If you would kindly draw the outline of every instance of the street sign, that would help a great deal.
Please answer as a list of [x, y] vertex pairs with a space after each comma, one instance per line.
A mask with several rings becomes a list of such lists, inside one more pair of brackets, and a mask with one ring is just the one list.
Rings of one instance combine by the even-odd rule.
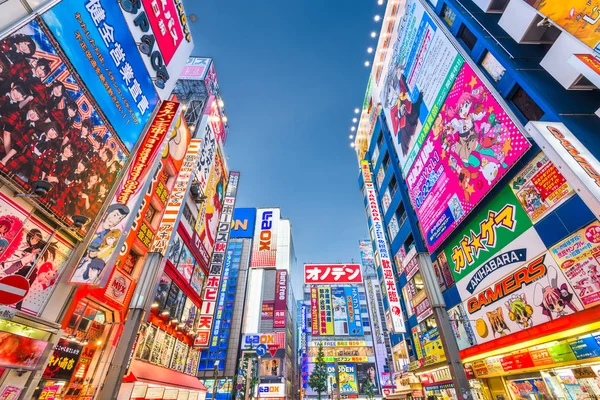
[[15, 304], [19, 302], [25, 298], [29, 290], [29, 284], [28, 280], [23, 277], [19, 275], [11, 275], [0, 278], [0, 304], [8, 305]]
[[273, 344], [269, 344], [268, 347], [268, 349], [272, 357], [274, 357], [278, 349], [280, 348], [279, 345]]
[[265, 355], [267, 351], [267, 346], [263, 344], [259, 344], [256, 348], [256, 352], [257, 356], [261, 357]]

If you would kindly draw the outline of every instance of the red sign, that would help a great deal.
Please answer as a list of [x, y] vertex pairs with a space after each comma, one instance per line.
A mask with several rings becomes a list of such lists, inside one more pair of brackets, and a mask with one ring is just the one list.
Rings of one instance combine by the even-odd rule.
[[17, 303], [25, 298], [29, 290], [29, 284], [28, 280], [23, 277], [19, 275], [10, 275], [0, 279], [0, 304], [9, 305]]
[[274, 315], [274, 302], [272, 301], [266, 301], [262, 303], [262, 315], [261, 319], [264, 320], [272, 320]]
[[547, 349], [541, 349], [537, 350], [530, 350], [529, 353], [532, 359], [534, 366], [541, 366], [554, 364], [554, 361], [551, 356]]
[[270, 353], [272, 357], [274, 357], [277, 351], [280, 347], [279, 345], [275, 344], [270, 344], [267, 346], [269, 353]]
[[133, 281], [128, 275], [122, 272], [117, 268], [116, 268], [105, 290], [104, 295], [122, 305], [124, 305]]
[[361, 266], [358, 264], [304, 264], [304, 284], [341, 284], [362, 283], [362, 279]]
[[0, 331], [0, 342], [3, 348], [0, 352], [0, 367], [19, 369], [34, 370], [37, 366], [43, 353], [48, 346], [47, 342], [13, 334], [8, 332]]
[[285, 328], [286, 326], [287, 295], [288, 271], [284, 270], [276, 270], [276, 286], [274, 306], [274, 315], [273, 328]]
[[183, 39], [183, 33], [178, 14], [175, 4], [170, 0], [142, 0], [146, 13], [156, 40], [163, 57], [164, 62], [167, 66]]

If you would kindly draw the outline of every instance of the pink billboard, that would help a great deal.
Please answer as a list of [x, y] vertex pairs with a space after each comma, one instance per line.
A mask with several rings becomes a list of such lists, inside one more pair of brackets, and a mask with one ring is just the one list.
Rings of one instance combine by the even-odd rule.
[[159, 48], [160, 48], [165, 64], [168, 65], [180, 44], [184, 36], [180, 20], [180, 16], [173, 1], [169, 0], [142, 0], [146, 13]]
[[493, 187], [530, 147], [529, 143], [476, 75], [468, 64], [464, 64], [419, 153], [406, 178], [410, 196], [416, 211], [429, 251], [435, 250], [490, 191]]

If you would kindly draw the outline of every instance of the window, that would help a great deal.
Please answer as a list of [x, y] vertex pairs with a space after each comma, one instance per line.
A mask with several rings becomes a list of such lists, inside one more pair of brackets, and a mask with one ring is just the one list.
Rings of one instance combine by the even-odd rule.
[[183, 215], [193, 229], [196, 225], [196, 218], [192, 212], [187, 202], [184, 206]]
[[146, 221], [150, 223], [151, 225], [155, 214], [156, 214], [156, 209], [150, 204], [146, 212], [145, 217]]
[[392, 197], [394, 196], [398, 188], [398, 186], [397, 181], [395, 176], [393, 176], [390, 181], [389, 186], [390, 193]]
[[536, 121], [540, 120], [544, 116], [544, 112], [527, 93], [524, 89], [519, 86], [518, 85], [515, 91], [511, 98], [511, 100], [516, 107], [528, 121]]
[[398, 221], [398, 225], [401, 226], [402, 226], [407, 217], [406, 215], [405, 208], [402, 202], [400, 202], [396, 210], [396, 214]]
[[481, 66], [489, 75], [492, 79], [496, 82], [500, 81], [506, 70], [494, 56], [488, 51], [487, 51], [484, 57], [481, 62]]
[[475, 35], [464, 25], [463, 25], [459, 33], [459, 37], [461, 40], [469, 50], [473, 50], [474, 47], [477, 41], [477, 39]]
[[442, 7], [442, 12], [441, 14], [445, 22], [447, 23], [449, 27], [452, 27], [456, 17], [456, 15], [452, 9], [446, 4]]
[[405, 248], [409, 250], [406, 252], [410, 251], [411, 247], [414, 246], [414, 239], [412, 234], [411, 232], [405, 241]]
[[383, 159], [383, 165], [386, 172], [389, 168], [390, 164], [390, 160], [389, 153], [386, 153]]
[[381, 147], [383, 143], [383, 133], [380, 131], [379, 135], [377, 139], [377, 143], [378, 147]]

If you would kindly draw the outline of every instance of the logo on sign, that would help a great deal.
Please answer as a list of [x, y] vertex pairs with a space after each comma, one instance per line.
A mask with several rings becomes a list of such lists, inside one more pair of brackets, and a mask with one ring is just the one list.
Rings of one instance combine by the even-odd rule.
[[111, 290], [114, 297], [119, 298], [125, 296], [127, 287], [127, 283], [125, 279], [125, 278], [121, 277], [121, 276], [114, 279], [111, 285]]
[[259, 387], [259, 392], [262, 393], [278, 393], [280, 392], [280, 388], [277, 386], [263, 386]]
[[261, 225], [261, 231], [259, 237], [260, 242], [259, 251], [267, 250], [266, 251], [271, 250], [271, 242], [272, 234], [271, 230], [272, 226], [273, 211], [265, 211], [262, 216]]

